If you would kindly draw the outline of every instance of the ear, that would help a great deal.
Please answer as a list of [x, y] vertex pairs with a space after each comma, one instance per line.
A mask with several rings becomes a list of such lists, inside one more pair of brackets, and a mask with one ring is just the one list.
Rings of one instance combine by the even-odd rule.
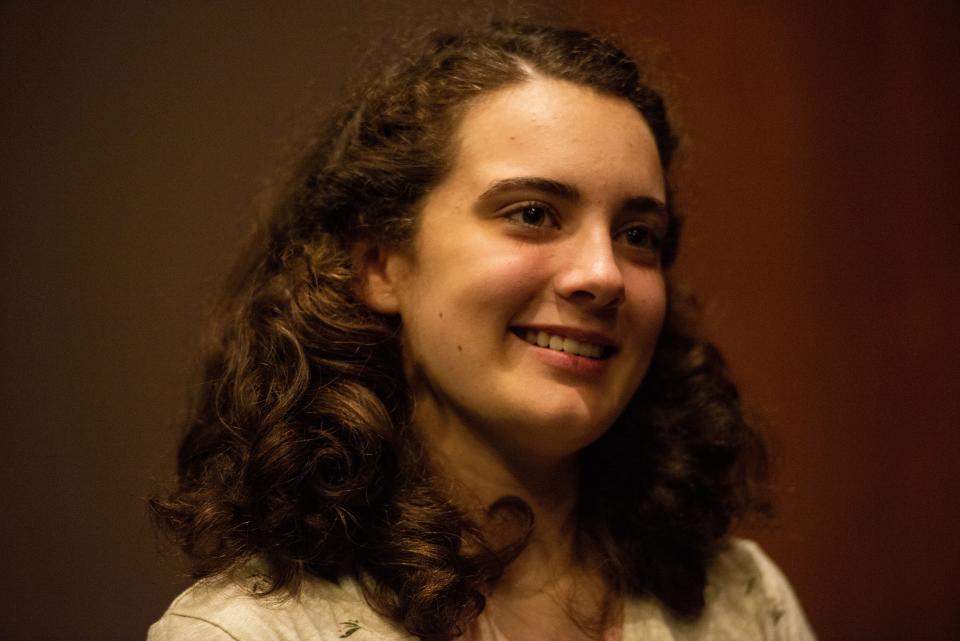
[[363, 241], [356, 243], [351, 250], [351, 261], [357, 277], [357, 293], [361, 301], [374, 311], [385, 314], [397, 314], [400, 310], [400, 303], [398, 295], [398, 289], [401, 273], [401, 259], [396, 250], [387, 248], [382, 245]]

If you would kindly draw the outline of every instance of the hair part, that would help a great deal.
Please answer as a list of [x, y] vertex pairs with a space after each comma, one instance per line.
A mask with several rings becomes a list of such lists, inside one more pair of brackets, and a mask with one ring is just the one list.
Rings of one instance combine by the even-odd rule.
[[[506, 497], [490, 507], [490, 516], [518, 524], [517, 536], [506, 545], [492, 545], [478, 524], [437, 487], [427, 470], [424, 449], [410, 425], [412, 402], [404, 381], [397, 318], [374, 313], [359, 300], [350, 250], [358, 241], [402, 245], [414, 235], [419, 204], [449, 169], [455, 153], [454, 134], [461, 114], [478, 97], [539, 75], [567, 81], [630, 101], [651, 127], [666, 176], [677, 146], [664, 103], [635, 62], [611, 41], [578, 31], [511, 23], [496, 23], [461, 33], [433, 33], [365, 82], [325, 121], [304, 159], [293, 171], [267, 222], [252, 236], [213, 315], [203, 354], [202, 382], [179, 453], [177, 487], [150, 502], [154, 517], [188, 555], [196, 578], [223, 573], [254, 557], [268, 567], [266, 591], [295, 590], [305, 575], [358, 578], [370, 605], [420, 639], [437, 640], [455, 638], [484, 609], [484, 592], [522, 550], [533, 527], [532, 510], [517, 499]], [[699, 337], [691, 320], [695, 302], [670, 283], [668, 316], [647, 376], [625, 413], [607, 433], [584, 451], [579, 540], [598, 557], [614, 593], [654, 596], [677, 614], [693, 616], [702, 609], [706, 567], [734, 518], [766, 505], [763, 444], [744, 416], [718, 350]], [[676, 255], [681, 224], [669, 198], [669, 228], [661, 259], [667, 275]]]

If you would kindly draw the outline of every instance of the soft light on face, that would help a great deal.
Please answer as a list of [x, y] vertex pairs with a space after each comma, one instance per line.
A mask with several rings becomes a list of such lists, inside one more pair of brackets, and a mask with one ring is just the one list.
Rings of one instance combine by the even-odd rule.
[[565, 81], [538, 78], [485, 95], [466, 110], [458, 131], [458, 151], [452, 171], [426, 198], [411, 249], [390, 253], [385, 262], [389, 294], [379, 308], [401, 315], [408, 379], [416, 399], [414, 423], [429, 434], [460, 432], [502, 451], [527, 456], [569, 456], [596, 439], [614, 422], [638, 387], [648, 367], [664, 317], [667, 298], [657, 248], [666, 231], [664, 178], [652, 133], [636, 109], [626, 101]]

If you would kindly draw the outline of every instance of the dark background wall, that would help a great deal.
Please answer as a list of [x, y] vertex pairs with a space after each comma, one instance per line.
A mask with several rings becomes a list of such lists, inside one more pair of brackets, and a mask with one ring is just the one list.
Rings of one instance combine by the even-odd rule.
[[[781, 459], [781, 518], [774, 528], [753, 533], [786, 570], [822, 639], [948, 639], [960, 636], [954, 577], [960, 575], [959, 511], [958, 353], [953, 340], [958, 313], [957, 223], [960, 86], [956, 80], [958, 15], [955, 3], [804, 3], [674, 2], [578, 4], [571, 10], [586, 20], [657, 38], [661, 67], [675, 78], [673, 92], [690, 138], [680, 184], [682, 201], [690, 219], [681, 270], [706, 299], [707, 327], [726, 352], [749, 403], [767, 416]], [[201, 312], [244, 229], [251, 199], [280, 156], [281, 141], [307, 106], [332, 96], [354, 58], [403, 16], [429, 14], [431, 5], [366, 1], [351, 3], [177, 3], [76, 5], [11, 2], [0, 4], [0, 248], [3, 301], [0, 340], [1, 572], [8, 590], [0, 614], [0, 639], [138, 639], [183, 584], [172, 561], [158, 560], [143, 501], [169, 475]]]
[[813, 623], [824, 639], [960, 639], [957, 577], [960, 570], [960, 467], [953, 462], [960, 450], [960, 357], [954, 338], [960, 316], [960, 258], [956, 203], [960, 202], [960, 46], [960, 6], [955, 3], [767, 3], [657, 2], [638, 7], [607, 2], [604, 20], [623, 23], [632, 15], [636, 29], [657, 35], [668, 44], [665, 65], [677, 72], [678, 101], [692, 140], [685, 180], [681, 180], [691, 221], [682, 268], [707, 301], [708, 325], [727, 355], [749, 403], [767, 414], [781, 446], [780, 527], [757, 535], [792, 580]]

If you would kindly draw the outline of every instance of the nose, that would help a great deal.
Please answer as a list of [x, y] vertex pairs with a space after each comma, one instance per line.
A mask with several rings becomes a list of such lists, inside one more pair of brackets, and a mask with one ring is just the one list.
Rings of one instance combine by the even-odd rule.
[[625, 294], [624, 278], [620, 267], [617, 262], [612, 241], [607, 229], [595, 229], [571, 238], [569, 245], [561, 250], [561, 254], [557, 257], [560, 265], [555, 278], [555, 290], [560, 297], [577, 305], [593, 311], [616, 308], [623, 302]]

